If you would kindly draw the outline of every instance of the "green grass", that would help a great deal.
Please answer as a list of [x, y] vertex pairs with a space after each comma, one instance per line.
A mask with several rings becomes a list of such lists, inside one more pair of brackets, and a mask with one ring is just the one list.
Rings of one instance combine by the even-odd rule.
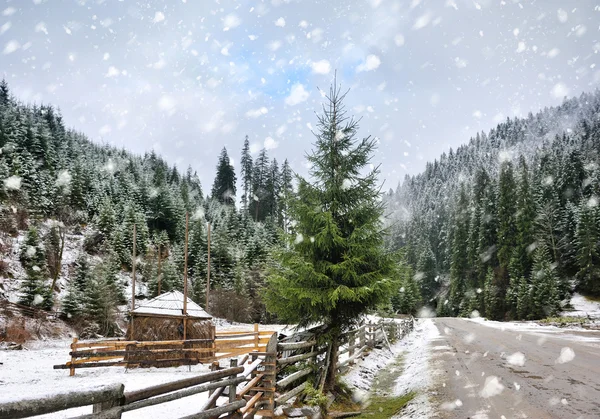
[[372, 396], [369, 400], [369, 405], [365, 407], [362, 414], [356, 417], [358, 419], [388, 419], [400, 412], [415, 396], [413, 392], [400, 397], [390, 397]]
[[556, 323], [560, 325], [579, 324], [584, 323], [586, 319], [585, 318], [573, 317], [551, 317], [540, 320], [541, 323], [547, 324], [551, 324]]

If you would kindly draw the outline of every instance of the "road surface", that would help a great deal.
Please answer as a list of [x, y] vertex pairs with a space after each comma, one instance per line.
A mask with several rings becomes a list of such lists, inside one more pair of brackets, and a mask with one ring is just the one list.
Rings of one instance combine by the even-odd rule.
[[503, 323], [451, 318], [436, 318], [434, 322], [441, 335], [430, 343], [430, 369], [434, 371], [432, 404], [437, 407], [441, 418], [499, 419], [504, 418], [600, 418], [600, 332], [572, 332], [528, 324]]

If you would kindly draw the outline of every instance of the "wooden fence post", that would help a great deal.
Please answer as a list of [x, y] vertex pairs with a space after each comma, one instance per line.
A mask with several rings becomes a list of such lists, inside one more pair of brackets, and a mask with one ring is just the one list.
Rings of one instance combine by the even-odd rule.
[[259, 327], [258, 323], [255, 323], [254, 326], [255, 341], [254, 346], [255, 344], [255, 350], [259, 351], [258, 350], [259, 346]]
[[[236, 391], [237, 385], [233, 384], [231, 384], [228, 389], [229, 393], [229, 403], [232, 403], [236, 401]], [[238, 366], [238, 362], [237, 358], [232, 358], [230, 361], [230, 367], [233, 368]], [[237, 377], [237, 374], [235, 374], [230, 377], [232, 379]]]
[[361, 326], [359, 330], [359, 343], [361, 348], [365, 346], [366, 344], [366, 324], [362, 326]]
[[[109, 410], [114, 407], [121, 406], [124, 401], [124, 386], [125, 385], [121, 384], [119, 394], [114, 399], [100, 403], [93, 404], [93, 413], [99, 413], [104, 411]], [[120, 410], [110, 413], [110, 419], [120, 419], [122, 414]]]
[[[349, 342], [348, 341], [349, 346], [349, 350], [348, 355], [350, 359], [354, 354], [355, 348], [355, 344], [356, 336], [355, 332], [352, 332], [348, 334], [348, 338]], [[348, 364], [350, 365], [354, 365], [354, 361], [352, 361]]]
[[264, 374], [262, 380], [261, 379], [264, 388], [262, 400], [264, 400], [263, 409], [270, 413], [270, 417], [274, 417], [275, 402], [274, 400], [276, 384], [277, 358], [277, 334], [275, 331], [266, 346], [266, 352], [267, 354], [263, 363], [264, 365]]
[[[75, 375], [75, 371], [74, 364], [75, 359], [72, 355], [71, 359], [70, 370], [70, 376], [74, 376]], [[71, 345], [71, 352], [76, 352], [76, 345], [78, 341], [78, 338], [73, 338], [73, 341]]]

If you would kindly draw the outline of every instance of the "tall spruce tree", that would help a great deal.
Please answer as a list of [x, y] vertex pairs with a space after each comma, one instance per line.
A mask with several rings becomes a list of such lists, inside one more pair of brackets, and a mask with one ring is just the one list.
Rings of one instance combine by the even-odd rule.
[[216, 176], [212, 187], [211, 194], [212, 198], [217, 200], [222, 203], [228, 205], [235, 205], [236, 189], [236, 177], [234, 167], [232, 166], [225, 147], [222, 150], [218, 160]]
[[253, 162], [250, 152], [249, 139], [246, 134], [242, 151], [240, 163], [240, 176], [242, 181], [242, 185], [243, 193], [241, 198], [242, 202], [242, 207], [245, 212], [248, 212], [249, 200], [251, 203], [252, 183]]
[[378, 168], [372, 170], [365, 176], [363, 172], [370, 162], [377, 142], [372, 137], [356, 140], [358, 125], [354, 119], [346, 116], [343, 103], [345, 95], [335, 83], [327, 94], [323, 114], [318, 117], [315, 148], [307, 157], [312, 166], [309, 180], [299, 178], [298, 193], [290, 203], [291, 215], [296, 224], [288, 239], [289, 247], [277, 253], [278, 263], [271, 269], [265, 293], [265, 299], [268, 310], [276, 313], [282, 320], [304, 326], [311, 324], [324, 324], [324, 335], [330, 343], [326, 364], [328, 367], [320, 381], [320, 387], [332, 391], [335, 383], [337, 352], [341, 333], [357, 323], [364, 312], [380, 303], [389, 301], [396, 273], [396, 261], [383, 247], [384, 232], [381, 221], [384, 209], [377, 184]]

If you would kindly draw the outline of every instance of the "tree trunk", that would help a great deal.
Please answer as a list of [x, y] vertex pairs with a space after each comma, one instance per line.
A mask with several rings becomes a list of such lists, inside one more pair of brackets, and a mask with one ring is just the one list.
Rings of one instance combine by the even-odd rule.
[[337, 366], [339, 350], [339, 332], [333, 330], [331, 337], [331, 349], [329, 352], [326, 375], [325, 384], [323, 389], [325, 393], [330, 392], [334, 392], [334, 388], [336, 383], [336, 378]]

